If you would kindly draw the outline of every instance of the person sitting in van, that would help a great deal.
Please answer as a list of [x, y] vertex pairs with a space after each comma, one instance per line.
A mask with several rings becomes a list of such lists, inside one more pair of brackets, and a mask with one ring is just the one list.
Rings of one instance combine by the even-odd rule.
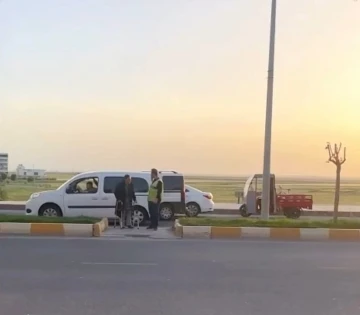
[[97, 188], [94, 187], [92, 182], [90, 181], [89, 180], [86, 184], [86, 189], [85, 193], [95, 193], [97, 192]]
[[126, 174], [123, 179], [116, 187], [114, 192], [117, 202], [117, 207], [120, 202], [121, 212], [121, 228], [125, 228], [125, 224], [129, 228], [133, 228], [132, 221], [132, 201], [136, 202], [136, 197], [134, 189], [130, 175]]

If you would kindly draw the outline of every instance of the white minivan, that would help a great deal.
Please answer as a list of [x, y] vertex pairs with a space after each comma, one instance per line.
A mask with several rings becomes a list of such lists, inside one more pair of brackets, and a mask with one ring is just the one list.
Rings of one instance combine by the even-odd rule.
[[[148, 203], [147, 197], [151, 179], [150, 172], [146, 171], [141, 172], [119, 171], [94, 171], [79, 174], [70, 179], [55, 190], [36, 193], [32, 194], [26, 204], [25, 211], [27, 215], [42, 216], [64, 216], [68, 217], [77, 216], [104, 217], [113, 218], [114, 216], [116, 202], [114, 192], [116, 186], [124, 177], [127, 174], [131, 175], [137, 200], [134, 210], [139, 216], [141, 221], [149, 220]], [[173, 218], [174, 214], [185, 214], [185, 189], [184, 176], [174, 171], [158, 172], [164, 184], [164, 191], [163, 200], [160, 206], [160, 219], [165, 220], [169, 220]], [[92, 183], [94, 189], [88, 192], [86, 186], [88, 182]]]

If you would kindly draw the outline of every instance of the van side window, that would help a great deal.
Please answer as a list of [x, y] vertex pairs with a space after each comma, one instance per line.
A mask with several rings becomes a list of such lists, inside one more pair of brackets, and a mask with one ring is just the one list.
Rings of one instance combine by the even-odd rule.
[[149, 187], [148, 183], [144, 178], [136, 177], [132, 177], [132, 181], [134, 188], [135, 193], [146, 193], [149, 191]]
[[162, 177], [162, 180], [164, 184], [164, 191], [172, 192], [177, 191], [182, 191], [184, 187], [184, 178], [181, 176], [169, 176], [167, 175]]
[[117, 185], [123, 180], [123, 177], [118, 177], [112, 176], [114, 177], [105, 177], [104, 180], [104, 193], [106, 193], [113, 194]]

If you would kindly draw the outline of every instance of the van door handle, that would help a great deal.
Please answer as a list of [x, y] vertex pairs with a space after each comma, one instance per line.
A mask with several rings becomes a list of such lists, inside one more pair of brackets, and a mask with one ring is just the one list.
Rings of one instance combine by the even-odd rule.
[[109, 200], [107, 199], [109, 198], [106, 197], [102, 198], [102, 200]]
[[98, 198], [93, 197], [92, 200], [98, 200]]

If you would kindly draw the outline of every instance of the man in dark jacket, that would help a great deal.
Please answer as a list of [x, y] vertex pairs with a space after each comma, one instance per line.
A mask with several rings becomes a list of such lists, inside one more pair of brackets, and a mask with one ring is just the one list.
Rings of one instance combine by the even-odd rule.
[[131, 217], [132, 215], [132, 201], [136, 202], [136, 198], [133, 185], [131, 179], [130, 175], [125, 175], [123, 180], [117, 185], [114, 192], [117, 202], [121, 208], [121, 228], [125, 228], [125, 224], [129, 228], [133, 228]]

